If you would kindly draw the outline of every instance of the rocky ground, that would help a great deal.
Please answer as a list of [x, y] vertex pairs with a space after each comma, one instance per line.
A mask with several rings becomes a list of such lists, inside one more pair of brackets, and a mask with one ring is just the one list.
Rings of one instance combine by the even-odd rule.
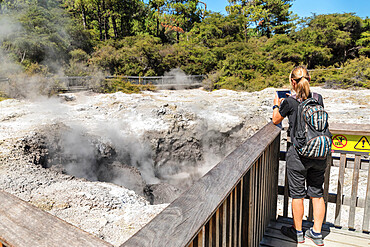
[[[258, 92], [249, 93], [224, 90], [207, 92], [200, 89], [150, 92], [129, 95], [121, 93], [109, 94], [98, 94], [87, 92], [60, 95], [54, 98], [39, 98], [35, 100], [8, 100], [0, 102], [0, 188], [5, 190], [73, 224], [117, 246], [122, 243], [145, 224], [183, 191], [237, 146], [270, 121], [272, 101], [275, 90], [271, 88]], [[316, 88], [312, 90], [321, 93], [324, 97], [325, 106], [330, 115], [330, 122], [361, 123], [369, 123], [370, 90], [336, 90]]]

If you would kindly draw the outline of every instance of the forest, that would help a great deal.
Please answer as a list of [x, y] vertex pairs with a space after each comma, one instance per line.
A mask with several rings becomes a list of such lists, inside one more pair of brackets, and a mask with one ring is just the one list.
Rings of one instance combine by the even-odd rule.
[[7, 0], [0, 0], [0, 77], [10, 77], [15, 74], [34, 75], [49, 77], [58, 75], [69, 76], [93, 76], [97, 74], [120, 76], [161, 76], [175, 68], [179, 68], [189, 75], [207, 75], [204, 85], [207, 90], [224, 89], [255, 91], [268, 87], [280, 87], [288, 83], [287, 77], [292, 68], [297, 65], [305, 65], [312, 71], [313, 84], [345, 88], [370, 88], [370, 17], [362, 18], [353, 13], [337, 13], [322, 15], [313, 15], [307, 18], [301, 18], [290, 10], [294, 0], [229, 0], [225, 15], [207, 10], [207, 4], [197, 0]]

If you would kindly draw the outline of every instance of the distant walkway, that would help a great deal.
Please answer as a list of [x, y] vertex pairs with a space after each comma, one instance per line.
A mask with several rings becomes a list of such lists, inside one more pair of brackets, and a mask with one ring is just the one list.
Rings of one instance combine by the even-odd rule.
[[[184, 89], [202, 87], [202, 81], [207, 77], [204, 75], [188, 75], [184, 76], [180, 75], [181, 76], [143, 76], [145, 77], [137, 76], [108, 76], [104, 77], [105, 80], [116, 79], [129, 82], [136, 85], [153, 85], [160, 89]], [[69, 92], [87, 90], [93, 89], [98, 83], [93, 83], [90, 81], [95, 80], [103, 80], [101, 79], [87, 76], [85, 77], [61, 77], [55, 78], [61, 86], [58, 88], [64, 91]]]
[[138, 84], [145, 85], [154, 85], [161, 89], [173, 89], [194, 88], [202, 86], [202, 81], [207, 77], [204, 75], [172, 75], [170, 76], [146, 76], [142, 77], [138, 76], [109, 76], [104, 78], [109, 79], [119, 79], [126, 80], [130, 83], [140, 85]]
[[[117, 79], [127, 81], [133, 84], [140, 85], [153, 85], [160, 89], [181, 89], [198, 88], [202, 86], [202, 81], [207, 77], [204, 75], [172, 75], [170, 76], [143, 76], [145, 77], [137, 76], [108, 76], [100, 78], [96, 77], [88, 76], [77, 76], [55, 77], [50, 78], [50, 80], [53, 80], [55, 85], [54, 89], [64, 92], [71, 92], [91, 90], [95, 88], [100, 85], [102, 80]], [[0, 77], [0, 83], [9, 83], [11, 80], [8, 78]]]

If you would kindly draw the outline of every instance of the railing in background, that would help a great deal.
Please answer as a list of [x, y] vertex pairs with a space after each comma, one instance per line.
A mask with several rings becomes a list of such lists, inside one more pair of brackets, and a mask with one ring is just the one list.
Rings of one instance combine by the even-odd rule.
[[[207, 77], [204, 75], [188, 75], [184, 76], [146, 76], [142, 77], [138, 76], [108, 76], [101, 78], [97, 78], [89, 76], [81, 77], [76, 76], [68, 77], [63, 77], [49, 78], [55, 81], [56, 88], [63, 91], [73, 91], [86, 90], [93, 89], [100, 85], [103, 80], [116, 79], [127, 81], [133, 84], [149, 85], [153, 85], [162, 88], [185, 88], [189, 87], [193, 88], [202, 86], [202, 81]], [[92, 79], [96, 82], [91, 83]]]
[[278, 168], [280, 144], [280, 129], [271, 123], [263, 128], [235, 150], [172, 203], [143, 228], [120, 247], [160, 246], [258, 246], [263, 236], [266, 227], [270, 221], [276, 219], [276, 211], [278, 186]]
[[188, 75], [184, 76], [146, 76], [142, 77], [138, 76], [107, 76], [106, 79], [124, 79], [134, 84], [140, 84], [145, 85], [149, 84], [156, 85], [177, 85], [184, 84], [188, 85], [195, 84], [201, 84], [201, 82], [207, 77], [204, 75]]
[[[329, 203], [335, 204], [335, 209], [334, 222], [331, 222], [337, 227], [342, 228], [347, 228], [358, 231], [369, 232], [370, 210], [370, 172], [369, 157], [370, 149], [364, 153], [335, 150], [332, 156], [328, 159], [327, 163], [328, 165], [326, 171], [324, 185], [324, 198], [327, 209]], [[330, 130], [334, 136], [338, 134], [344, 134], [360, 136], [368, 136], [368, 141], [370, 134], [370, 125], [346, 124], [330, 124]], [[288, 217], [288, 201], [289, 203], [287, 184], [285, 176], [285, 186], [279, 186], [279, 195], [284, 195], [283, 217]], [[334, 185], [336, 186], [336, 193], [329, 193], [330, 188], [333, 184], [329, 182], [333, 167], [338, 167], [338, 178]], [[351, 185], [351, 191], [350, 195], [343, 193], [345, 181], [345, 172], [352, 173]], [[355, 229], [356, 216], [359, 217], [360, 215], [357, 209], [363, 209], [361, 229]], [[343, 224], [343, 210], [343, 206], [348, 206], [349, 208], [348, 218], [344, 220], [348, 220], [348, 224]], [[308, 221], [312, 221], [313, 219], [312, 203], [310, 201], [309, 210]], [[366, 180], [365, 184], [360, 184], [360, 171], [367, 174], [365, 175]], [[366, 187], [366, 195], [360, 194], [358, 193], [359, 185]], [[284, 155], [282, 156], [285, 161]]]

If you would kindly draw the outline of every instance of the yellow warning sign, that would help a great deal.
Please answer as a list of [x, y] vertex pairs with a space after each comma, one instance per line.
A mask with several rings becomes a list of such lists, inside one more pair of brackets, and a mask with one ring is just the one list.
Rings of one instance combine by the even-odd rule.
[[357, 150], [363, 150], [370, 151], [370, 144], [367, 138], [365, 137], [367, 136], [362, 136], [361, 138], [355, 146], [354, 149]]
[[332, 146], [332, 150], [336, 151], [353, 152], [359, 153], [357, 152], [362, 152], [370, 154], [370, 144], [369, 139], [370, 141], [370, 136], [362, 136], [350, 135], [342, 134], [338, 134], [333, 136], [332, 141], [333, 141]]

